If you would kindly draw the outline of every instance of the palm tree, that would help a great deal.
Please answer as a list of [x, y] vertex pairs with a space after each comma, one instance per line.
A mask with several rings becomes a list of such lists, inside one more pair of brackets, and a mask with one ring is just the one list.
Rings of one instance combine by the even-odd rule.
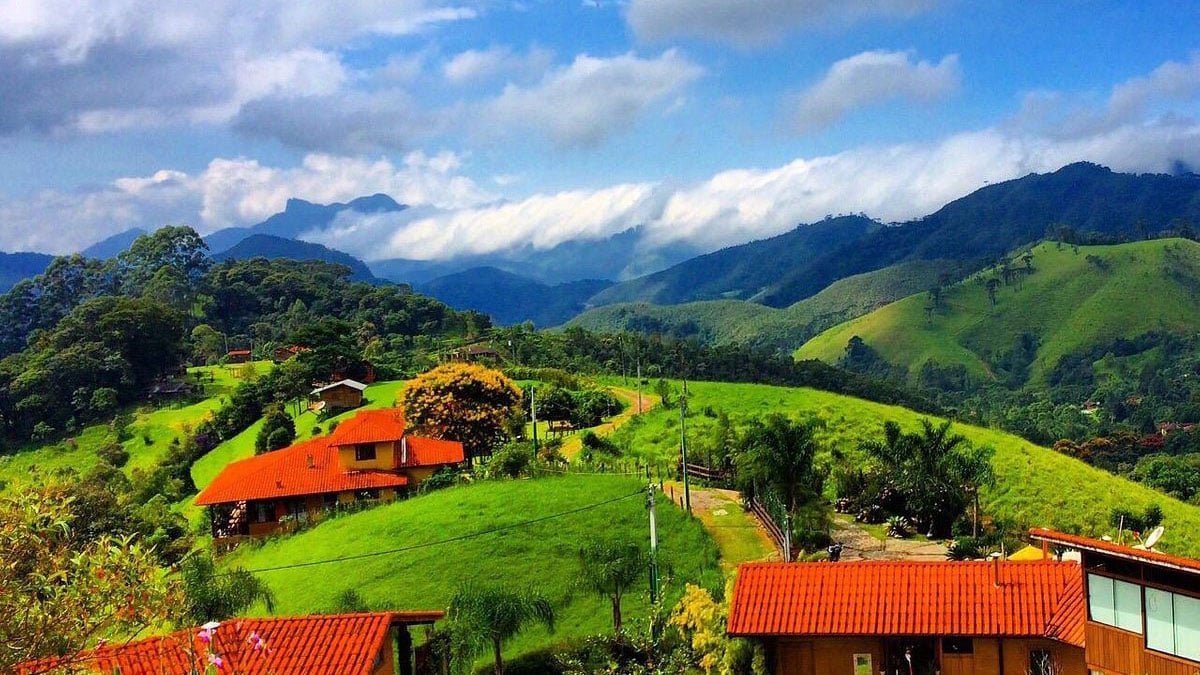
[[541, 623], [550, 631], [554, 630], [555, 615], [552, 605], [543, 595], [532, 589], [516, 591], [494, 586], [479, 585], [470, 582], [460, 587], [451, 600], [446, 616], [451, 635], [452, 649], [456, 668], [464, 672], [469, 671], [471, 662], [491, 645], [493, 653], [495, 675], [503, 675], [502, 646], [530, 623]]
[[226, 572], [218, 572], [212, 558], [203, 554], [195, 554], [181, 561], [180, 568], [184, 592], [184, 600], [182, 608], [182, 619], [198, 625], [214, 620], [223, 620], [235, 616], [257, 602], [262, 602], [270, 613], [274, 611], [274, 595], [265, 583], [243, 568], [235, 568]]
[[818, 497], [824, 488], [825, 473], [815, 466], [815, 458], [820, 447], [815, 435], [817, 424], [811, 421], [794, 421], [780, 413], [774, 413], [752, 423], [743, 440], [745, 449], [736, 460], [739, 481], [752, 492], [756, 489], [770, 489], [778, 495], [788, 513], [794, 515], [799, 506]]
[[580, 585], [611, 601], [614, 633], [622, 633], [622, 619], [621, 602], [623, 594], [644, 578], [649, 564], [649, 556], [633, 541], [593, 539], [579, 549], [581, 568]]

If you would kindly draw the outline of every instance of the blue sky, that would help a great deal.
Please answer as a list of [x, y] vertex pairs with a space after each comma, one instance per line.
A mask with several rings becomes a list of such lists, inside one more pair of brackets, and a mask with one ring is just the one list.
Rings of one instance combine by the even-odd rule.
[[647, 247], [681, 239], [710, 248], [773, 234], [830, 213], [861, 212], [893, 222], [921, 215], [981, 185], [1086, 159], [1126, 171], [1167, 171], [1177, 163], [1200, 167], [1200, 4], [1172, 2], [967, 2], [963, 0], [448, 0], [356, 0], [324, 5], [267, 0], [77, 2], [0, 0], [0, 238], [0, 249], [65, 253], [126, 228], [186, 222], [202, 232], [258, 222], [293, 196], [328, 203], [382, 190], [417, 208], [397, 216], [346, 219], [305, 237], [369, 258], [436, 258], [607, 236], [632, 226], [645, 225]]

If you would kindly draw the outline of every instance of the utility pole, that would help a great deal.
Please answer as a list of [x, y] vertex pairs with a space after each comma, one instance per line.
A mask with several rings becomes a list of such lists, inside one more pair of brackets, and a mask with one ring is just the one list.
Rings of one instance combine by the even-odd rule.
[[650, 555], [649, 565], [650, 571], [650, 601], [652, 608], [657, 602], [659, 591], [659, 582], [657, 560], [656, 502], [654, 485], [651, 481], [647, 487], [647, 503], [649, 511]]
[[637, 379], [637, 412], [639, 415], [643, 412], [641, 386], [642, 386], [642, 379], [640, 367], [640, 352], [637, 357], [637, 371], [636, 375]]
[[690, 494], [688, 470], [686, 431], [687, 391], [687, 382], [684, 378], [682, 393], [680, 400], [681, 446], [682, 476], [683, 480], [685, 509], [691, 514]]
[[536, 387], [531, 384], [530, 393], [530, 410], [533, 428], [533, 436], [534, 456], [537, 457], [538, 451], [538, 437], [536, 411]]

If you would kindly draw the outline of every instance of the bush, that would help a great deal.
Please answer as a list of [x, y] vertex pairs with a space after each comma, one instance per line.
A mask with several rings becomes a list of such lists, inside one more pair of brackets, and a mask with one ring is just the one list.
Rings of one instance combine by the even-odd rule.
[[493, 453], [487, 463], [485, 473], [491, 478], [517, 478], [527, 474], [533, 459], [533, 453], [531, 444], [522, 442], [511, 442], [506, 444]]
[[100, 459], [113, 467], [120, 468], [126, 464], [129, 458], [129, 453], [123, 446], [117, 443], [110, 443], [102, 446], [97, 450], [97, 454]]
[[954, 539], [948, 548], [946, 555], [948, 559], [959, 561], [979, 559], [986, 557], [986, 553], [984, 545], [979, 539], [973, 537], [965, 536]]
[[448, 466], [443, 466], [436, 471], [433, 475], [420, 484], [420, 489], [422, 493], [451, 487], [458, 483], [460, 476], [457, 470]]

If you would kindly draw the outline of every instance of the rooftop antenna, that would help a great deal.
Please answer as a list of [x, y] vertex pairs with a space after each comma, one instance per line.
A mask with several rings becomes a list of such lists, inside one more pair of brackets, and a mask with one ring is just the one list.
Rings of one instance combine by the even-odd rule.
[[1156, 527], [1150, 532], [1142, 543], [1134, 546], [1133, 548], [1141, 550], [1153, 550], [1154, 547], [1160, 540], [1165, 531], [1164, 527], [1160, 525]]

